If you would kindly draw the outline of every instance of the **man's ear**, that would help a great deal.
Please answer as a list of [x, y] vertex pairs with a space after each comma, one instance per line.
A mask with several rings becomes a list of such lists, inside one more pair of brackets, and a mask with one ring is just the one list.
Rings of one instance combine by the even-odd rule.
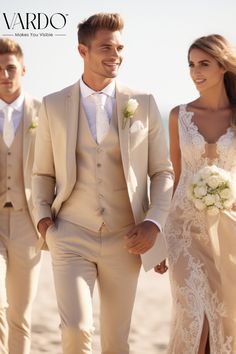
[[24, 64], [23, 63], [22, 70], [22, 76], [24, 76], [26, 72], [26, 68]]
[[82, 58], [86, 58], [85, 57], [88, 51], [88, 47], [87, 46], [83, 44], [79, 44], [78, 46], [78, 50]]

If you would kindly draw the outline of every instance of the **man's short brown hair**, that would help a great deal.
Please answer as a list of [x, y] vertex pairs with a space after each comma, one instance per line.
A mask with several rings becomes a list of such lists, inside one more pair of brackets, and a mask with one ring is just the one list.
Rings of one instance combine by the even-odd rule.
[[122, 31], [124, 24], [123, 20], [120, 15], [121, 14], [115, 13], [99, 13], [94, 15], [93, 15], [79, 24], [78, 27], [78, 40], [79, 44], [83, 44], [87, 46], [88, 46], [98, 30], [108, 30], [113, 32], [116, 31]]
[[14, 55], [18, 58], [23, 58], [23, 52], [20, 46], [17, 42], [10, 38], [6, 38], [0, 37], [0, 55], [5, 54], [10, 54]]

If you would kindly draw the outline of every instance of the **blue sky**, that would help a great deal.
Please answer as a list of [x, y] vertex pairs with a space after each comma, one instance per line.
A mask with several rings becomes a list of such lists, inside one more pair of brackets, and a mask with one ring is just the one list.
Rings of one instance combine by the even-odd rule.
[[121, 0], [76, 0], [58, 1], [41, 0], [36, 3], [28, 0], [12, 0], [1, 4], [0, 11], [0, 35], [5, 34], [19, 32], [29, 33], [34, 31], [19, 31], [19, 27], [15, 26], [15, 31], [8, 31], [2, 13], [6, 13], [9, 19], [18, 12], [24, 17], [26, 12], [36, 13], [40, 12], [45, 13], [49, 16], [59, 12], [66, 15], [67, 23], [63, 30], [65, 36], [59, 37], [30, 37], [17, 39], [24, 49], [27, 73], [24, 79], [24, 86], [26, 91], [40, 98], [49, 93], [60, 89], [74, 82], [80, 77], [83, 70], [83, 64], [77, 51], [77, 39], [76, 35], [77, 25], [80, 21], [97, 12], [120, 12], [125, 20], [125, 28], [123, 32], [123, 38], [125, 46], [124, 55], [125, 57], [119, 75], [119, 80], [132, 87], [153, 93], [163, 116], [175, 105], [189, 101], [197, 97], [197, 93], [189, 77], [186, 55], [189, 46], [193, 40], [200, 36], [212, 33], [219, 33], [225, 36], [236, 46], [235, 16], [236, 12], [236, 0], [200, 0], [196, 1], [188, 0], [147, 0], [143, 1]]

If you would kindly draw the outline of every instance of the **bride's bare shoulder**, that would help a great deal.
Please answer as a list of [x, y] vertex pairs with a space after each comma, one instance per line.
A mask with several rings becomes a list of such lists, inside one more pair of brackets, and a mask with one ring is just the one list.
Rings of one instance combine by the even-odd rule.
[[179, 113], [180, 107], [179, 105], [171, 109], [169, 116], [169, 120], [171, 121], [175, 120], [174, 121], [178, 120]]

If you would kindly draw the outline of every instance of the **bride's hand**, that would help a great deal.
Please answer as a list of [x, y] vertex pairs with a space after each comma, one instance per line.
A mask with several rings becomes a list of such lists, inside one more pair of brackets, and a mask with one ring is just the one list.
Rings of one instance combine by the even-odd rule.
[[159, 264], [154, 267], [155, 272], [159, 273], [160, 274], [164, 274], [168, 269], [167, 265], [166, 264], [166, 260], [163, 261]]
[[234, 203], [232, 207], [232, 210], [235, 211], [236, 211], [236, 203]]

